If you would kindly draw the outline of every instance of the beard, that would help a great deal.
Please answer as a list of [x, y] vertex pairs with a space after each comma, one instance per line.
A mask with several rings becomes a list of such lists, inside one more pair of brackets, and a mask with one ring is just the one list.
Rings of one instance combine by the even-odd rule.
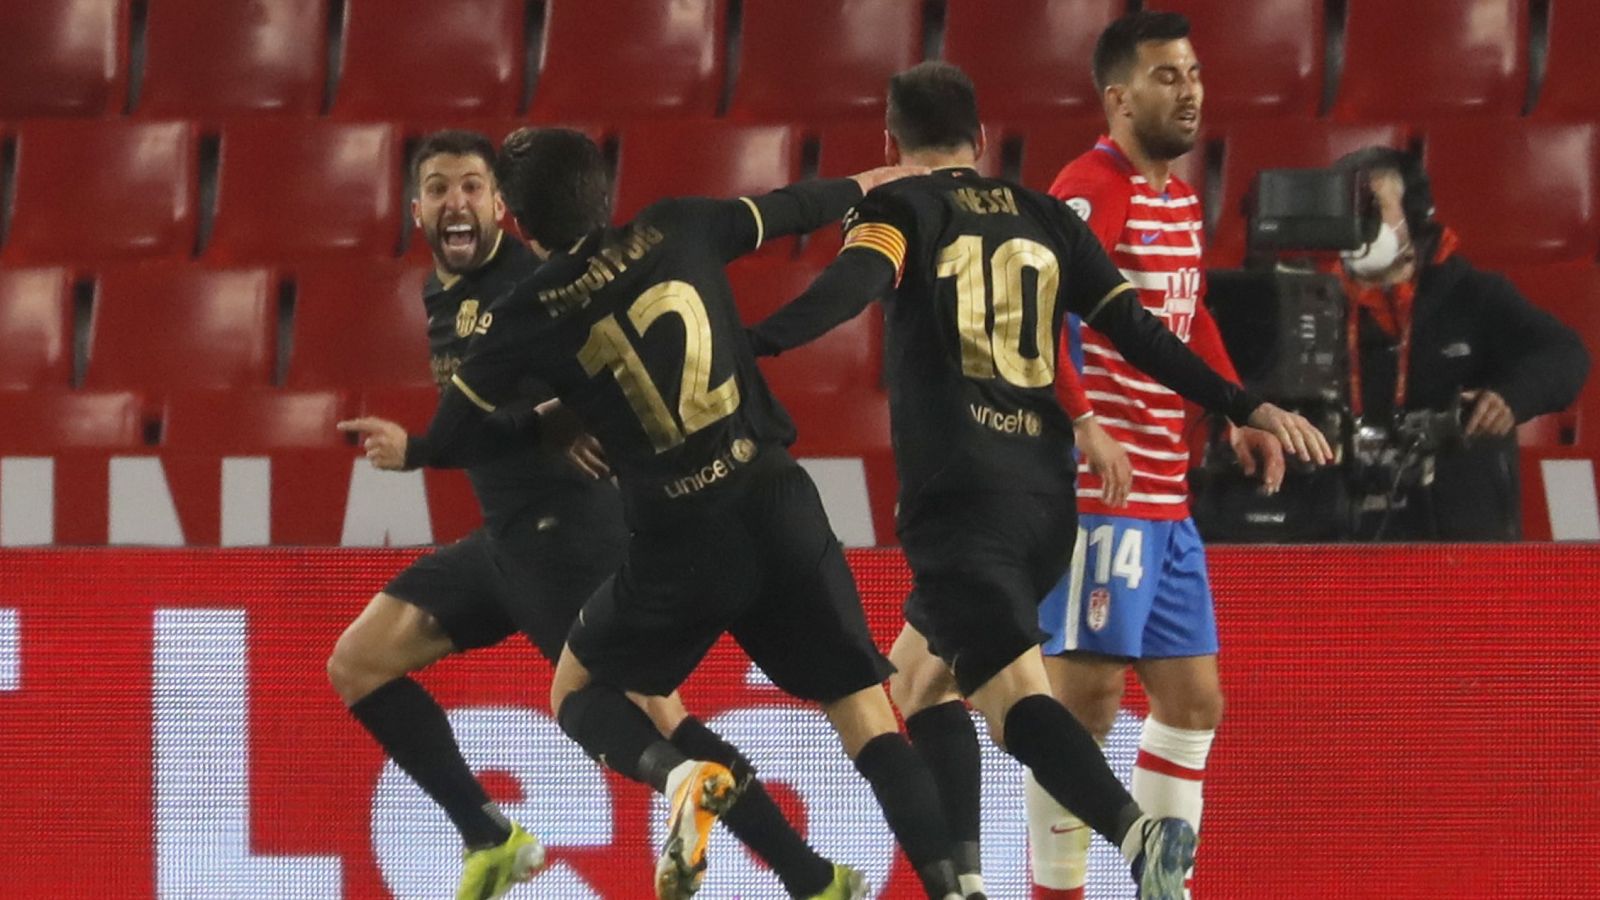
[[481, 267], [493, 251], [498, 235], [498, 228], [486, 227], [473, 216], [468, 220], [454, 220], [449, 225], [467, 224], [471, 226], [471, 243], [465, 246], [453, 246], [446, 242], [446, 224], [441, 216], [430, 225], [424, 224], [424, 235], [436, 262], [445, 271], [456, 275], [467, 274]]
[[1187, 132], [1174, 122], [1165, 119], [1152, 122], [1135, 122], [1134, 135], [1147, 156], [1154, 160], [1167, 161], [1174, 160], [1190, 152], [1196, 145], [1199, 133], [1198, 128], [1192, 133]]

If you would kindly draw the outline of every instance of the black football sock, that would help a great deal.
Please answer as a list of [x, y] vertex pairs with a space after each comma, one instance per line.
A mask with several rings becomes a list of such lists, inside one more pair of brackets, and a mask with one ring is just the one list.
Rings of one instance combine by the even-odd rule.
[[755, 775], [753, 768], [740, 751], [693, 716], [685, 719], [673, 733], [671, 741], [686, 757], [717, 762], [729, 767], [737, 779], [747, 784], [737, 803], [720, 819], [729, 831], [772, 868], [790, 895], [807, 898], [828, 888], [833, 876], [832, 864], [815, 852], [795, 830]]
[[964, 702], [957, 700], [927, 708], [906, 719], [906, 728], [913, 746], [926, 763], [938, 787], [953, 842], [953, 859], [960, 874], [975, 874], [981, 871], [979, 848], [981, 824], [981, 760], [978, 734]]
[[1035, 779], [1059, 803], [1116, 846], [1121, 846], [1123, 837], [1143, 812], [1107, 765], [1102, 750], [1082, 725], [1053, 697], [1037, 693], [1018, 700], [1007, 713], [1004, 724], [1004, 743], [1008, 752], [1033, 771]]
[[348, 711], [376, 740], [390, 756], [448, 816], [469, 848], [475, 849], [498, 845], [510, 837], [510, 826], [473, 775], [462, 756], [443, 709], [421, 685], [406, 676], [385, 683], [350, 706]]
[[854, 761], [857, 770], [868, 780], [891, 829], [921, 879], [929, 897], [941, 899], [960, 891], [951, 854], [951, 842], [936, 783], [923, 760], [900, 733], [886, 733], [874, 738], [863, 747]]
[[592, 684], [567, 696], [563, 702], [558, 717], [560, 728], [593, 758], [628, 778], [642, 782], [665, 794], [668, 773], [688, 759], [662, 737], [648, 716], [622, 692], [614, 688]]

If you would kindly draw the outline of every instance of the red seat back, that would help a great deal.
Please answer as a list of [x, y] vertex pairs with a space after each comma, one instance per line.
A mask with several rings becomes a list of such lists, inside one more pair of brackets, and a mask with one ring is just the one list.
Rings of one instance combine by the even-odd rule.
[[49, 454], [65, 449], [121, 449], [143, 446], [143, 399], [138, 393], [129, 391], [87, 392], [57, 390], [0, 391], [0, 454]]
[[661, 116], [710, 116], [716, 112], [722, 86], [725, 0], [609, 0], [600, 4], [587, 0], [547, 0], [539, 74], [531, 114], [539, 121], [592, 121], [599, 117], [620, 121]]
[[161, 257], [187, 257], [195, 251], [198, 183], [197, 140], [192, 126], [182, 122], [111, 121], [33, 121], [18, 129], [14, 214], [4, 258], [14, 263], [81, 263]]
[[259, 452], [285, 449], [342, 447], [348, 443], [334, 425], [347, 413], [345, 398], [338, 391], [299, 392], [270, 389], [248, 389], [231, 391], [188, 391], [169, 394], [164, 405], [162, 443], [163, 448], [216, 453]]
[[1541, 117], [1596, 120], [1600, 118], [1600, 96], [1593, 88], [1592, 56], [1596, 41], [1600, 36], [1600, 5], [1590, 0], [1551, 0], [1549, 14], [1549, 44], [1544, 77], [1535, 114]]
[[849, 117], [883, 118], [888, 77], [920, 60], [922, 3], [902, 0], [744, 0], [738, 76], [729, 108], [730, 116], [749, 120], [820, 122]]
[[400, 118], [449, 115], [472, 116], [512, 115], [520, 103], [524, 76], [523, 17], [528, 4], [522, 0], [454, 0], [448, 4], [430, 0], [349, 0], [345, 20], [344, 63], [334, 105], [335, 114], [358, 118]]
[[1600, 133], [1594, 123], [1557, 123], [1510, 119], [1443, 123], [1427, 130], [1426, 161], [1440, 220], [1460, 232], [1464, 252], [1477, 263], [1494, 266], [1510, 263], [1540, 263], [1593, 258], [1600, 245]]
[[277, 277], [265, 269], [218, 270], [187, 264], [161, 264], [107, 270], [99, 278], [90, 329], [85, 387], [97, 388], [133, 388], [155, 393], [181, 389], [230, 388], [271, 385], [276, 359], [276, 323]]
[[328, 0], [276, 0], [270, 3], [233, 3], [210, 0], [160, 0], [149, 5], [145, 68], [137, 109], [141, 115], [212, 119], [243, 114], [273, 113], [312, 116], [321, 111], [326, 80]]
[[63, 269], [0, 269], [0, 389], [8, 390], [47, 387], [65, 388], [70, 385], [73, 373], [73, 345], [71, 280]]
[[1524, 106], [1527, 82], [1528, 0], [1349, 0], [1343, 72], [1335, 111], [1341, 118], [1359, 120], [1414, 120], [1467, 115], [1505, 116], [1518, 114]]
[[101, 116], [121, 113], [125, 102], [128, 49], [128, 0], [11, 0], [0, 5], [0, 118], [55, 116]]
[[1019, 122], [1083, 115], [1101, 116], [1102, 106], [1091, 75], [1092, 52], [1100, 31], [1127, 9], [1124, 0], [950, 0], [947, 7], [944, 57], [971, 75], [978, 93], [980, 114], [988, 120]]
[[215, 260], [231, 264], [267, 262], [292, 263], [319, 259], [394, 256], [400, 232], [402, 154], [395, 128], [388, 124], [284, 120], [236, 122], [223, 130], [219, 167], [216, 223], [206, 255]]
[[429, 361], [426, 314], [422, 293], [430, 270], [404, 261], [371, 261], [367, 262], [309, 267], [299, 274], [287, 384], [296, 389], [385, 387], [401, 385], [427, 386], [433, 384]]
[[1209, 0], [1158, 0], [1145, 7], [1182, 13], [1191, 20], [1191, 39], [1203, 68], [1204, 94], [1203, 117], [1214, 124], [1255, 117], [1316, 116], [1322, 100], [1324, 0], [1230, 0], [1224, 4]]
[[665, 197], [688, 196], [731, 197], [764, 193], [795, 181], [799, 175], [800, 140], [789, 126], [740, 124], [712, 121], [664, 121], [636, 124], [621, 132], [616, 195], [616, 219], [626, 221], [650, 204]]

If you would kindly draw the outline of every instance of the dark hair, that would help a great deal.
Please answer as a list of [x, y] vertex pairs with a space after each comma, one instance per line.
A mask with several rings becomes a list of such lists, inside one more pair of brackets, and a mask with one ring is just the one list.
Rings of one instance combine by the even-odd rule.
[[1096, 89], [1103, 94], [1109, 84], [1125, 76], [1126, 70], [1136, 62], [1139, 44], [1150, 42], [1165, 42], [1188, 37], [1190, 33], [1190, 21], [1181, 13], [1144, 10], [1123, 16], [1108, 25], [1098, 38], [1092, 60], [1092, 73]]
[[592, 231], [607, 224], [611, 215], [611, 176], [601, 149], [587, 135], [571, 129], [524, 127], [507, 136], [501, 148], [497, 175], [508, 206], [525, 235], [549, 249], [563, 248]]
[[441, 130], [425, 136], [414, 151], [411, 163], [411, 174], [413, 182], [420, 182], [421, 168], [428, 160], [440, 155], [474, 156], [481, 158], [492, 176], [497, 162], [497, 156], [493, 142], [481, 133], [464, 130]]
[[1335, 162], [1334, 168], [1347, 171], [1356, 171], [1366, 178], [1377, 172], [1393, 172], [1401, 178], [1403, 185], [1402, 209], [1412, 240], [1418, 251], [1419, 259], [1431, 259], [1436, 241], [1443, 230], [1434, 219], [1435, 211], [1430, 181], [1418, 154], [1381, 145], [1367, 147], [1345, 155]]
[[981, 129], [974, 86], [969, 77], [957, 67], [944, 62], [928, 61], [896, 74], [889, 81], [886, 126], [904, 152], [933, 148], [953, 148], [965, 143], [977, 147]]

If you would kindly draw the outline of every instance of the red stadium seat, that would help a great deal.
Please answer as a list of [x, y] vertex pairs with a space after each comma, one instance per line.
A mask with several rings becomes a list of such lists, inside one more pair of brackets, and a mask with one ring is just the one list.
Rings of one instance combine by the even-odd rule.
[[333, 113], [347, 117], [381, 119], [426, 116], [486, 116], [514, 114], [521, 101], [525, 66], [523, 49], [525, 0], [457, 0], [448, 4], [429, 0], [349, 0], [345, 21], [344, 63], [333, 107]]
[[421, 293], [430, 270], [403, 261], [374, 261], [311, 267], [299, 274], [289, 364], [286, 385], [298, 389], [351, 388], [433, 385], [427, 337], [427, 318]]
[[1600, 138], [1594, 123], [1548, 123], [1513, 119], [1443, 123], [1428, 130], [1426, 159], [1440, 220], [1459, 231], [1465, 253], [1479, 264], [1540, 263], [1593, 258], [1600, 247]]
[[0, 390], [28, 389], [46, 387], [67, 388], [73, 379], [73, 345], [71, 280], [63, 269], [0, 269]]
[[1219, 209], [1214, 211], [1217, 224], [1208, 253], [1208, 264], [1215, 267], [1238, 265], [1246, 255], [1246, 243], [1244, 205], [1257, 173], [1264, 169], [1325, 167], [1348, 153], [1370, 146], [1405, 147], [1409, 136], [1402, 126], [1390, 124], [1347, 124], [1315, 119], [1273, 121], [1265, 120], [1238, 123], [1227, 130], [1222, 177], [1222, 197]]
[[1596, 120], [1600, 118], [1600, 96], [1593, 90], [1592, 56], [1596, 40], [1600, 35], [1600, 5], [1590, 0], [1552, 0], [1549, 15], [1549, 45], [1544, 78], [1535, 114], [1541, 117]]
[[125, 102], [128, 47], [128, 0], [13, 0], [0, 5], [0, 118], [56, 116], [102, 116], [122, 113]]
[[1527, 85], [1528, 0], [1349, 0], [1344, 66], [1335, 113], [1346, 120], [1413, 120], [1468, 115], [1517, 115], [1524, 105]]
[[155, 393], [181, 389], [221, 389], [271, 385], [276, 358], [276, 313], [278, 279], [262, 269], [220, 270], [191, 265], [163, 264], [107, 270], [99, 278], [90, 328], [85, 386], [98, 389], [133, 388]]
[[1038, 191], [1047, 192], [1062, 169], [1081, 155], [1093, 149], [1098, 138], [1107, 131], [1107, 123], [1103, 115], [1092, 115], [1046, 123], [1037, 123], [1030, 127], [1010, 133], [1019, 135], [1022, 141], [1021, 167], [1019, 180], [1024, 186]]
[[[881, 387], [882, 338], [882, 310], [874, 303], [867, 311], [811, 343], [778, 356], [759, 360], [763, 373], [780, 398], [802, 393], [837, 393]], [[740, 261], [729, 267], [729, 276], [742, 318], [748, 326], [763, 319], [803, 292], [821, 270], [809, 264], [758, 259]]]
[[715, 114], [722, 89], [724, 23], [727, 0], [609, 0], [603, 4], [581, 0], [547, 0], [539, 74], [530, 114], [539, 121], [593, 121], [601, 116], [614, 122], [663, 116], [709, 116]]
[[[1548, 311], [1578, 333], [1593, 357], [1600, 357], [1600, 268], [1588, 260], [1564, 264], [1510, 267], [1505, 270], [1506, 275], [1530, 301]], [[1600, 443], [1600, 382], [1592, 373], [1573, 409], [1540, 417], [1519, 428], [1519, 442], [1528, 445], [1545, 445], [1567, 443], [1568, 436], [1575, 436], [1580, 444], [1592, 447]]]
[[977, 87], [980, 113], [986, 118], [1015, 122], [1083, 115], [1100, 116], [1102, 107], [1091, 76], [1092, 53], [1100, 30], [1127, 10], [1125, 0], [948, 0], [944, 58], [968, 72]]
[[145, 73], [138, 99], [138, 114], [213, 120], [229, 116], [268, 113], [314, 116], [321, 111], [326, 80], [328, 0], [278, 0], [272, 3], [220, 3], [213, 0], [161, 0], [149, 5]]
[[1191, 38], [1203, 67], [1205, 94], [1203, 116], [1212, 123], [1233, 122], [1244, 118], [1316, 115], [1322, 99], [1324, 0], [1231, 0], [1223, 4], [1210, 0], [1159, 0], [1144, 7], [1183, 13], [1191, 20]]
[[284, 449], [345, 447], [349, 442], [334, 426], [348, 411], [345, 397], [336, 391], [300, 392], [267, 389], [250, 389], [231, 391], [188, 391], [169, 394], [164, 405], [162, 441], [163, 448], [216, 453], [261, 452]]
[[745, 0], [737, 78], [728, 115], [745, 120], [823, 122], [849, 117], [882, 118], [888, 77], [921, 59], [922, 3], [912, 0]]
[[198, 183], [197, 141], [192, 125], [180, 122], [112, 121], [33, 121], [18, 129], [14, 216], [3, 258], [9, 263], [96, 263], [108, 260], [190, 256], [195, 249]]
[[363, 391], [357, 402], [357, 416], [376, 416], [397, 422], [410, 432], [421, 433], [426, 431], [439, 404], [440, 390], [432, 384], [405, 387], [375, 388]]
[[231, 264], [288, 263], [331, 258], [393, 256], [400, 233], [402, 154], [396, 130], [391, 125], [287, 120], [261, 120], [235, 123], [224, 129], [222, 137], [215, 228], [206, 254], [214, 260]]
[[0, 421], [6, 425], [0, 429], [0, 454], [31, 453], [48, 454], [65, 449], [121, 449], [139, 447], [143, 442], [143, 399], [138, 393], [125, 391], [89, 392], [57, 390], [0, 391]]
[[[734, 124], [714, 121], [663, 121], [635, 125], [623, 130], [620, 141], [616, 196], [616, 220], [625, 222], [653, 202], [666, 197], [683, 196], [731, 197], [764, 193], [795, 181], [799, 175], [800, 139], [789, 126]], [[792, 250], [792, 241], [776, 242]]]

